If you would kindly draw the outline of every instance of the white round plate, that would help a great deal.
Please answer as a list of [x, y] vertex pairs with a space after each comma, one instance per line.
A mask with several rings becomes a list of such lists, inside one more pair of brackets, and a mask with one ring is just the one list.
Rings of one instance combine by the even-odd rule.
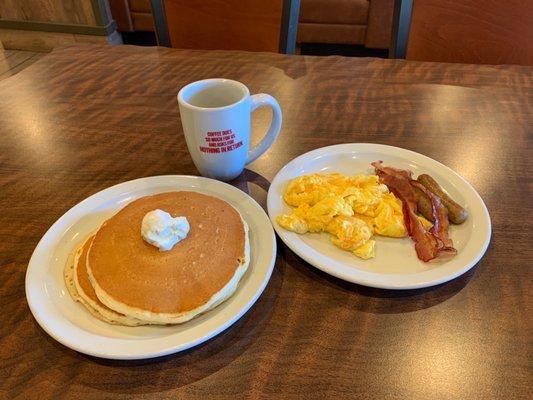
[[[272, 182], [268, 194], [268, 213], [277, 233], [289, 248], [306, 261], [327, 273], [347, 281], [367, 286], [388, 289], [411, 289], [427, 287], [446, 282], [464, 273], [477, 263], [486, 251], [491, 236], [491, 224], [487, 208], [478, 194], [469, 183], [449, 168], [434, 160], [418, 153], [396, 147], [374, 144], [353, 144], [332, 145], [302, 155], [293, 160], [280, 170]], [[290, 180], [305, 174], [338, 172], [350, 175], [375, 173], [369, 163], [382, 159], [385, 165], [411, 170], [415, 176], [426, 173], [434, 177], [452, 197], [469, 211], [470, 216], [462, 225], [450, 225], [450, 235], [458, 252], [456, 256], [447, 261], [424, 263], [418, 259], [411, 238], [398, 239], [394, 238], [376, 237], [376, 258], [368, 260], [363, 260], [348, 252], [341, 250], [332, 244], [328, 233], [299, 235], [281, 228], [276, 222], [276, 217], [280, 214], [290, 212], [291, 207], [285, 204], [282, 197]]]
[[[251, 197], [233, 186], [207, 178], [175, 175], [143, 178], [119, 184], [95, 194], [76, 205], [55, 222], [43, 237], [35, 249], [28, 266], [26, 277], [26, 295], [31, 310], [36, 320], [47, 333], [66, 346], [85, 354], [112, 359], [135, 359], [150, 358], [170, 354], [190, 348], [211, 338], [235, 323], [255, 302], [263, 291], [270, 278], [275, 261], [276, 249], [275, 235], [266, 213]], [[243, 277], [235, 294], [216, 308], [182, 325], [126, 327], [108, 324], [95, 318], [80, 304], [72, 300], [64, 283], [63, 270], [69, 253], [103, 222], [128, 203], [140, 197], [158, 193], [179, 190], [190, 190], [215, 196], [228, 202], [239, 211], [249, 226], [251, 257], [249, 268]]]

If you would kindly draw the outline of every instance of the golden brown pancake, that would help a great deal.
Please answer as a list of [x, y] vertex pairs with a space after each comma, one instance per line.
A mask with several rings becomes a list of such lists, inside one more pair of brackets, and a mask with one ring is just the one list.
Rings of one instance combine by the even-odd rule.
[[131, 326], [141, 325], [146, 323], [137, 319], [116, 312], [100, 302], [91, 283], [90, 283], [86, 265], [87, 254], [94, 237], [91, 235], [75, 253], [74, 262], [74, 283], [77, 294], [83, 301], [81, 301], [89, 310], [94, 315], [103, 320], [109, 323]]
[[[226, 292], [233, 293], [240, 278], [248, 265], [247, 236], [247, 227], [238, 212], [226, 202], [217, 198], [199, 193], [182, 191], [165, 193], [141, 198], [129, 204], [102, 225], [93, 239], [87, 258], [90, 282], [95, 288], [98, 299], [112, 309], [137, 318], [154, 322], [158, 315], [178, 317], [196, 310], [203, 313], [203, 307], [210, 303], [210, 308], [228, 297]], [[141, 222], [146, 213], [155, 209], [162, 209], [174, 216], [186, 216], [191, 228], [187, 237], [168, 251], [162, 251], [144, 241], [141, 235]], [[173, 322], [163, 318], [165, 322]]]
[[[79, 302], [93, 315], [99, 319], [107, 322], [114, 323], [118, 323], [107, 319], [96, 309], [89, 304], [79, 293], [76, 287], [75, 279], [76, 273], [76, 268], [77, 260], [81, 251], [81, 246], [74, 250], [68, 257], [66, 265], [65, 264], [64, 275], [65, 282], [69, 293], [74, 301]], [[124, 318], [130, 318], [125, 316], [124, 316]]]
[[[87, 272], [86, 265], [86, 259], [89, 248], [91, 243], [94, 236], [90, 236], [85, 242], [82, 246], [79, 256], [77, 260], [76, 271], [76, 276], [78, 285], [88, 298], [95, 302], [99, 302], [93, 287], [90, 282]], [[114, 311], [105, 306], [102, 303], [102, 306], [110, 311]]]

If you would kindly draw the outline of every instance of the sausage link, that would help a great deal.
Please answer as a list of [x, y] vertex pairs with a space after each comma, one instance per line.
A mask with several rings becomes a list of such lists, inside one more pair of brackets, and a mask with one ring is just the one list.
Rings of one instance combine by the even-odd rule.
[[425, 187], [440, 198], [443, 204], [448, 211], [449, 220], [455, 224], [460, 224], [464, 222], [468, 217], [468, 212], [462, 207], [453, 200], [439, 185], [432, 177], [426, 174], [418, 175], [417, 181], [421, 183]]
[[428, 221], [434, 222], [432, 211], [432, 205], [431, 201], [427, 195], [421, 190], [417, 187], [413, 186], [412, 187], [414, 191], [417, 202], [417, 211], [423, 215]]

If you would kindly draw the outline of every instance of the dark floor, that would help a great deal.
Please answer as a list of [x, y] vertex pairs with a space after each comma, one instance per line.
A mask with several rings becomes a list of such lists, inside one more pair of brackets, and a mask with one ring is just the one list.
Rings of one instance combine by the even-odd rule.
[[146, 32], [139, 31], [135, 32], [121, 32], [124, 44], [128, 44], [144, 46], [153, 46], [157, 45], [156, 37], [154, 32]]
[[338, 55], [354, 57], [373, 57], [388, 58], [388, 50], [376, 49], [368, 49], [361, 45], [351, 45], [329, 44], [302, 43], [300, 49], [300, 54], [305, 55], [316, 55], [321, 56], [334, 55]]
[[[388, 58], [388, 50], [374, 49], [368, 49], [363, 46], [353, 45], [325, 44], [305, 43], [300, 45], [300, 54], [305, 55], [316, 55], [320, 56], [335, 55], [340, 55], [354, 57], [375, 57]], [[122, 32], [122, 35], [124, 44], [129, 44], [145, 46], [153, 46], [157, 44], [156, 37], [153, 32]]]

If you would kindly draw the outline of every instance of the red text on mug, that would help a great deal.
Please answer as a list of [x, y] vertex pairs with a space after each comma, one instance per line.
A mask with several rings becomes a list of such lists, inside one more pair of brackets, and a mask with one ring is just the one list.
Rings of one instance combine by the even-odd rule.
[[235, 135], [230, 128], [230, 130], [218, 131], [213, 131], [207, 132], [204, 138], [205, 142], [205, 146], [199, 146], [199, 150], [202, 152], [215, 154], [228, 152], [238, 148], [242, 146], [243, 144], [242, 140], [238, 142], [235, 142]]

